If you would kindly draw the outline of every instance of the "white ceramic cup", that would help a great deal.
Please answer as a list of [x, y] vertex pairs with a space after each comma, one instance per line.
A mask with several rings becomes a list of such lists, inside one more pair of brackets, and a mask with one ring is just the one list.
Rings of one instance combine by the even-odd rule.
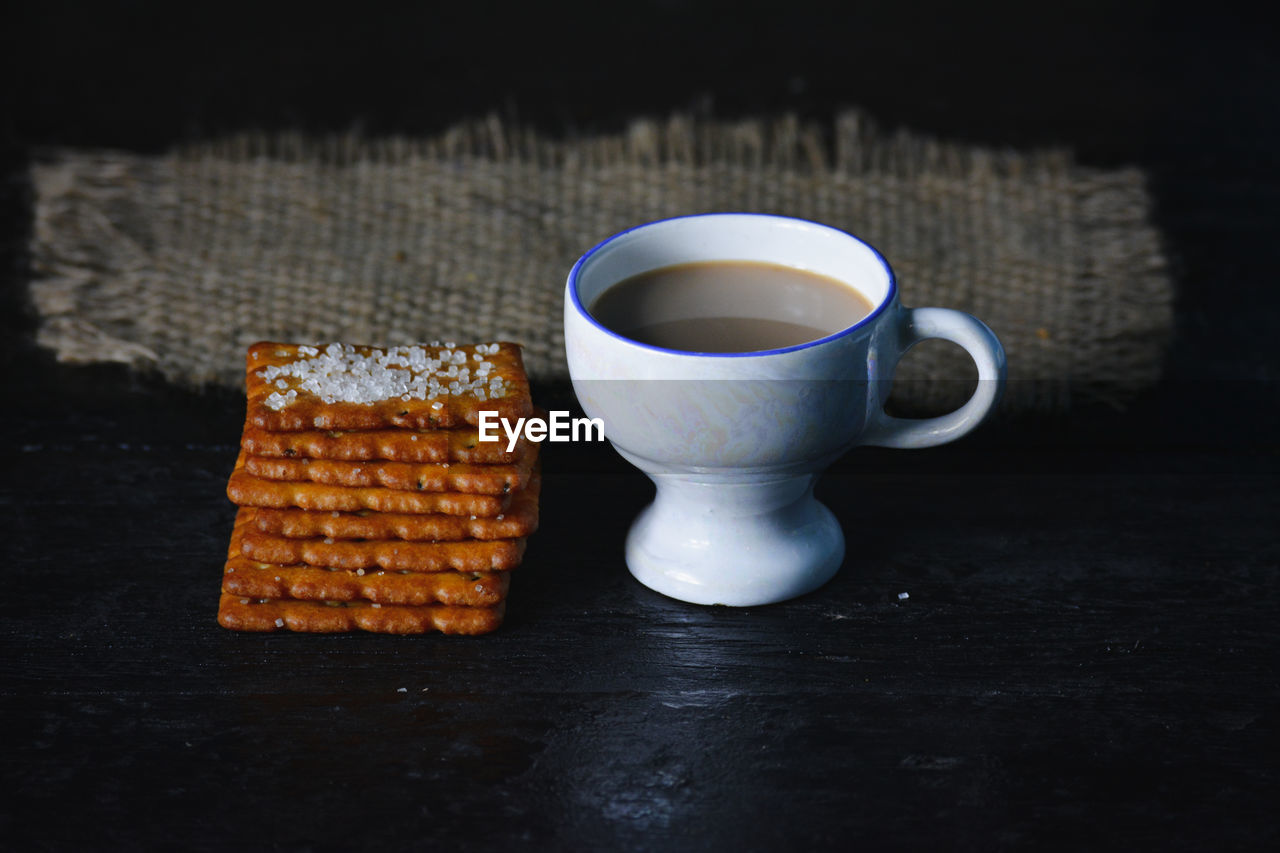
[[[656, 499], [633, 521], [624, 550], [629, 571], [643, 584], [673, 598], [695, 603], [746, 606], [777, 602], [814, 590], [832, 577], [844, 560], [844, 538], [838, 521], [812, 494], [821, 470], [857, 444], [917, 449], [952, 441], [976, 427], [997, 403], [1006, 376], [1004, 349], [989, 328], [970, 315], [947, 308], [902, 308], [892, 268], [875, 249], [843, 231], [808, 221], [758, 214], [708, 214], [667, 219], [627, 230], [598, 244], [579, 259], [567, 278], [564, 319], [568, 366], [577, 398], [588, 416], [602, 418], [606, 436], [619, 453], [655, 481]], [[604, 290], [634, 275], [676, 264], [716, 260], [772, 262], [832, 277], [859, 291], [875, 307], [863, 321], [806, 344], [762, 352], [717, 354], [669, 350], [633, 341], [598, 323], [588, 310]], [[913, 345], [929, 337], [950, 340], [967, 350], [978, 367], [977, 391], [959, 410], [934, 419], [897, 419], [883, 411], [898, 360]]]

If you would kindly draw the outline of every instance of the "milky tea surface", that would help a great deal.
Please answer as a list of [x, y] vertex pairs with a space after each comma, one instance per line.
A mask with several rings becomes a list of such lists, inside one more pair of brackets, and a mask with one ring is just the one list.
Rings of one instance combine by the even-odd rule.
[[687, 263], [655, 269], [624, 280], [604, 291], [588, 309], [592, 316], [604, 326], [634, 341], [669, 349], [705, 353], [742, 353], [791, 347], [825, 337], [857, 323], [874, 309], [868, 300], [854, 288], [834, 278], [778, 264], [747, 261], [712, 261]]

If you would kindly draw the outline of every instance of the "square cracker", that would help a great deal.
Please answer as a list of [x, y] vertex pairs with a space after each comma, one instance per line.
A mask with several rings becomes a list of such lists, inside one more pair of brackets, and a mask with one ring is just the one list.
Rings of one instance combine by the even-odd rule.
[[491, 517], [503, 514], [510, 504], [513, 495], [488, 495], [471, 493], [414, 491], [382, 488], [359, 488], [312, 483], [271, 480], [249, 474], [245, 469], [245, 455], [242, 451], [228, 482], [227, 495], [236, 505], [272, 508], [294, 507], [308, 510], [355, 512], [366, 510], [382, 512], [420, 514], [437, 513], [466, 516]]
[[257, 599], [221, 593], [217, 620], [222, 626], [232, 630], [262, 632], [288, 630], [300, 632], [335, 633], [361, 630], [370, 632], [406, 635], [437, 631], [447, 634], [474, 635], [488, 633], [501, 626], [505, 609], [505, 601], [491, 607], [474, 607], [439, 604], [414, 605], [384, 605], [368, 602], [323, 602], [282, 599]]
[[509, 587], [510, 572], [465, 572], [449, 571], [432, 573], [349, 570], [303, 565], [278, 565], [251, 560], [241, 555], [242, 537], [249, 524], [243, 509], [238, 516], [232, 535], [221, 590], [235, 596], [253, 599], [288, 599], [322, 601], [348, 601], [365, 600], [382, 604], [419, 605], [435, 603], [472, 606], [493, 606], [504, 600]]
[[386, 348], [333, 343], [313, 346], [262, 341], [249, 348], [246, 360], [247, 424], [270, 431], [317, 430], [374, 430], [395, 427], [416, 429], [447, 428], [478, 424], [481, 410], [512, 421], [532, 414], [532, 403], [519, 345], [508, 343], [443, 346], [418, 345]]
[[378, 513], [365, 510], [357, 512], [321, 512], [294, 508], [284, 509], [255, 508], [246, 516], [257, 531], [277, 536], [301, 539], [324, 537], [335, 539], [400, 539], [413, 541], [482, 540], [523, 538], [535, 533], [539, 520], [540, 477], [536, 470], [526, 488], [514, 494], [506, 511], [495, 517], [479, 517], [441, 514]]
[[222, 591], [239, 597], [323, 601], [351, 601], [364, 600], [386, 604], [419, 605], [435, 603], [472, 606], [491, 606], [505, 599], [510, 583], [510, 573], [505, 571], [481, 572], [398, 572], [332, 569], [303, 565], [283, 566], [257, 562], [241, 556], [230, 558], [225, 566]]
[[358, 488], [382, 487], [392, 489], [437, 492], [458, 492], [502, 495], [522, 489], [527, 485], [538, 454], [539, 444], [528, 443], [523, 456], [511, 464], [431, 463], [413, 463], [382, 460], [354, 461], [324, 459], [245, 456], [246, 473], [266, 479], [296, 482], [308, 482]]
[[367, 430], [309, 430], [286, 432], [271, 432], [246, 423], [240, 444], [250, 455], [277, 458], [303, 458], [360, 461], [377, 459], [411, 463], [512, 464], [525, 457], [529, 443], [522, 435], [509, 453], [505, 434], [497, 441], [480, 441], [478, 428], [413, 430], [409, 429]]
[[447, 541], [443, 542], [412, 542], [401, 540], [363, 540], [293, 539], [268, 535], [246, 528], [241, 538], [241, 553], [253, 561], [283, 565], [302, 564], [343, 569], [376, 569], [417, 572], [510, 570], [519, 566], [525, 549], [525, 539]]

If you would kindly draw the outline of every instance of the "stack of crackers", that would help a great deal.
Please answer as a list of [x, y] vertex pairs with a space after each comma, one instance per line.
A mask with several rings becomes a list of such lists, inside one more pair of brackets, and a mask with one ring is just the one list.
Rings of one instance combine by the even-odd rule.
[[233, 630], [270, 631], [425, 633], [481, 634], [501, 625], [511, 570], [520, 565], [527, 539], [538, 523], [538, 444], [521, 438], [512, 443], [500, 428], [495, 441], [480, 441], [479, 413], [490, 411], [513, 426], [533, 411], [519, 346], [503, 342], [461, 346], [452, 343], [384, 348], [338, 344], [312, 346], [258, 342], [248, 350], [246, 373], [247, 413], [240, 454], [228, 485], [228, 496], [239, 506], [224, 574], [218, 620]]

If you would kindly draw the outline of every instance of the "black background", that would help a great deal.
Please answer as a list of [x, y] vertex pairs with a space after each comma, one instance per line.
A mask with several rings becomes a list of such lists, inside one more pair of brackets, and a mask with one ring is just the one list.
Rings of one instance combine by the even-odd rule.
[[[1187, 849], [1265, 847], [1276, 841], [1277, 459], [1280, 57], [1275, 30], [1241, 6], [1146, 3], [950, 3], [278, 4], [25, 3], [4, 12], [3, 359], [8, 412], [0, 419], [8, 593], [0, 598], [5, 789], [0, 834], [17, 849], [551, 847], [573, 849], [880, 848]], [[244, 412], [234, 392], [184, 390], [113, 367], [65, 367], [37, 348], [25, 288], [31, 198], [24, 165], [48, 145], [107, 146], [154, 152], [185, 140], [245, 129], [427, 133], [490, 112], [558, 136], [616, 130], [630, 117], [683, 110], [722, 118], [791, 112], [820, 121], [853, 104], [884, 125], [999, 147], [1068, 146], [1085, 165], [1145, 167], [1178, 288], [1177, 333], [1162, 384], [1123, 409], [1079, 408], [1064, 416], [1006, 419], [953, 446], [920, 452], [854, 451], [823, 480], [821, 495], [845, 523], [852, 556], [831, 585], [796, 602], [741, 611], [679, 605], [640, 587], [624, 572], [619, 541], [650, 487], [604, 448], [547, 445], [544, 523], [514, 584], [507, 626], [483, 639], [235, 635], [215, 625], [217, 584], [233, 511], [223, 494]], [[543, 406], [572, 403], [566, 387], [537, 388]]]

